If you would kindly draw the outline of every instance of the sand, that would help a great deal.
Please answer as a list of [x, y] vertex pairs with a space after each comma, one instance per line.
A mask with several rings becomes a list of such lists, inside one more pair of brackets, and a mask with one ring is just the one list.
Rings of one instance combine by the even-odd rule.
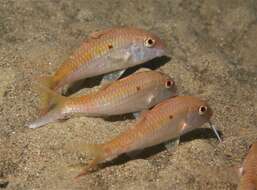
[[[256, 38], [257, 28], [257, 1], [231, 0], [156, 0], [128, 1], [110, 0], [106, 1], [72, 0], [1, 0], [0, 7], [0, 158], [0, 189], [15, 190], [45, 189], [56, 190], [66, 189], [73, 190], [95, 189], [99, 190], [112, 189], [135, 190], [148, 189], [207, 190], [236, 189], [238, 180], [235, 167], [239, 166], [247, 152], [249, 145], [257, 140], [257, 42]], [[105, 120], [98, 118], [77, 117], [34, 130], [25, 127], [26, 123], [36, 118], [38, 113], [37, 107], [38, 97], [31, 84], [35, 77], [53, 73], [90, 33], [104, 28], [123, 25], [139, 27], [157, 34], [166, 42], [170, 59], [163, 64], [160, 69], [174, 77], [181, 95], [194, 95], [208, 100], [215, 113], [212, 120], [222, 135], [224, 142], [219, 143], [207, 125], [183, 137], [179, 146], [173, 151], [168, 151], [161, 145], [142, 152], [139, 156], [133, 159], [124, 156], [93, 173], [84, 177], [77, 183], [72, 180], [79, 170], [68, 166], [75, 164], [88, 162], [90, 158], [87, 154], [67, 149], [67, 144], [82, 142], [89, 143], [100, 143], [112, 138], [133, 124], [134, 120], [124, 117], [118, 119]], [[91, 91], [89, 87], [75, 94]]]

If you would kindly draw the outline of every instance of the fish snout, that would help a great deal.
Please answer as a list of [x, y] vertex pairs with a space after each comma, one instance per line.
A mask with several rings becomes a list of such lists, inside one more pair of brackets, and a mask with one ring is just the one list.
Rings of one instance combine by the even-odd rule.
[[163, 40], [159, 39], [161, 38], [155, 37], [155, 42], [156, 40], [155, 46], [153, 47], [156, 51], [156, 55], [157, 57], [161, 57], [167, 55], [167, 47]]
[[167, 55], [167, 50], [164, 48], [156, 48], [156, 55], [157, 57], [161, 57]]

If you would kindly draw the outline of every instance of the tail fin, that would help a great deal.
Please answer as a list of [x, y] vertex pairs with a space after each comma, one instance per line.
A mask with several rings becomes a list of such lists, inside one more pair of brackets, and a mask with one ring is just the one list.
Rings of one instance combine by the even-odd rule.
[[39, 77], [41, 78], [37, 78], [34, 83], [34, 87], [38, 93], [38, 94], [40, 98], [40, 107], [41, 113], [42, 115], [46, 113], [51, 106], [50, 104], [52, 99], [51, 98], [55, 96], [53, 92], [54, 92], [53, 89], [55, 85], [55, 83], [52, 78], [53, 77]]
[[54, 122], [60, 119], [64, 119], [65, 117], [65, 116], [62, 112], [60, 108], [60, 107], [56, 106], [58, 107], [56, 107], [50, 111], [48, 112], [43, 116], [37, 119], [33, 122], [26, 125], [27, 127], [32, 128], [36, 128], [46, 125], [46, 124]]
[[27, 125], [30, 128], [37, 128], [47, 124], [50, 123], [54, 122], [60, 119], [64, 119], [65, 117], [64, 112], [63, 114], [64, 102], [66, 101], [66, 97], [64, 97], [49, 89], [43, 85], [42, 84], [38, 84], [37, 89], [38, 87], [38, 90], [42, 91], [43, 97], [46, 96], [49, 98], [48, 101], [47, 105], [44, 106], [44, 108], [45, 114], [43, 115], [35, 121]]
[[104, 152], [102, 144], [87, 144], [89, 145], [84, 145], [83, 149], [89, 152], [94, 158], [88, 166], [82, 169], [82, 171], [74, 178], [77, 179], [85, 175], [86, 175], [93, 170], [95, 170], [96, 169], [98, 164], [104, 161]]
[[75, 178], [76, 179], [80, 178], [82, 176], [86, 175], [97, 168], [97, 165], [105, 160], [105, 156], [103, 146], [103, 144], [78, 144], [80, 145], [75, 144], [77, 145], [73, 145], [66, 147], [69, 149], [75, 150], [77, 151], [81, 151], [89, 153], [89, 155], [93, 157], [94, 159], [85, 167], [82, 170]]

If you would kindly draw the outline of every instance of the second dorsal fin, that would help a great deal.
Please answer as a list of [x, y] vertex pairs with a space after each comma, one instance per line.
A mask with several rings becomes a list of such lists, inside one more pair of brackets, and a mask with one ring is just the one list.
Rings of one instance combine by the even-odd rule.
[[105, 29], [107, 30], [97, 31], [93, 32], [88, 35], [88, 38], [91, 39], [98, 39], [102, 37], [103, 35], [107, 34], [113, 30], [110, 29]]

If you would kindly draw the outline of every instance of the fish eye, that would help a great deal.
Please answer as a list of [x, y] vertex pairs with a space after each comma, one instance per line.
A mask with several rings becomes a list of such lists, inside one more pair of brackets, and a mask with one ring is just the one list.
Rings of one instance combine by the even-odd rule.
[[249, 145], [248, 149], [251, 149], [252, 145], [253, 144]]
[[144, 44], [145, 46], [150, 48], [154, 46], [155, 44], [155, 40], [149, 37], [145, 39]]
[[204, 113], [206, 112], [208, 108], [205, 106], [200, 106], [198, 111], [200, 115], [206, 114]]
[[173, 81], [171, 80], [166, 80], [165, 85], [166, 88], [170, 88], [173, 84]]

